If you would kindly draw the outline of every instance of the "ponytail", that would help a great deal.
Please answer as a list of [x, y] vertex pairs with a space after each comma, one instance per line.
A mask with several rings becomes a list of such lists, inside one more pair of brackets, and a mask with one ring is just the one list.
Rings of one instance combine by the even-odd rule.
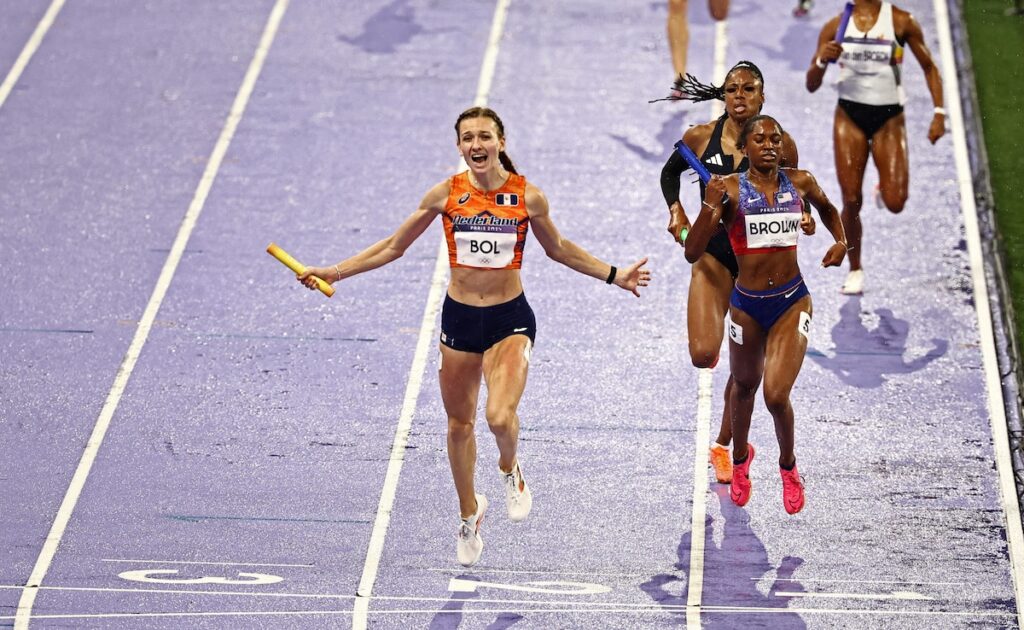
[[[694, 103], [711, 100], [725, 100], [724, 81], [722, 86], [715, 86], [711, 84], [702, 84], [693, 74], [688, 73], [684, 76], [680, 74], [673, 87], [669, 97], [648, 101], [650, 102], [688, 100]], [[744, 69], [750, 71], [763, 85], [764, 81], [762, 72], [755, 64], [749, 61], [744, 60], [735, 64], [726, 74], [726, 78], [736, 70]]]
[[499, 153], [499, 160], [503, 167], [509, 172], [515, 174], [519, 174], [515, 167], [513, 163], [504, 150]]

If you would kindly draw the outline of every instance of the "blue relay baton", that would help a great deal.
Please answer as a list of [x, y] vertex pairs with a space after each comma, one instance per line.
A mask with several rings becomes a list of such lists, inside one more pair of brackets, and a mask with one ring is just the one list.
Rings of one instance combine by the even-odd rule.
[[[674, 144], [676, 150], [679, 155], [683, 157], [691, 169], [695, 171], [701, 181], [706, 185], [710, 181], [711, 175], [704, 165], [687, 145], [681, 140]], [[679, 236], [679, 241], [684, 243], [688, 230], [684, 227]], [[722, 197], [724, 202], [727, 197]]]
[[852, 2], [846, 2], [845, 6], [841, 15], [837, 32], [834, 39], [838, 43], [842, 43], [854, 6]]
[[677, 151], [697, 174], [699, 178], [705, 185], [709, 182], [711, 175], [707, 169], [700, 161], [690, 148], [681, 140], [674, 144]]

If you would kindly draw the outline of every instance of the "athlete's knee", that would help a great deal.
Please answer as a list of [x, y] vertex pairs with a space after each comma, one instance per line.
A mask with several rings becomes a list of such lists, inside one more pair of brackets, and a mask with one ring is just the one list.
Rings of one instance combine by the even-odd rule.
[[754, 379], [748, 380], [734, 376], [733, 374], [732, 384], [731, 388], [734, 395], [741, 399], [747, 399], [752, 398], [755, 394], [759, 385], [759, 381]]
[[849, 192], [844, 192], [842, 196], [844, 212], [850, 212], [859, 213], [863, 204], [863, 196], [861, 191], [851, 191]]
[[681, 14], [685, 15], [687, 7], [687, 0], [668, 0], [668, 8], [670, 14]]
[[474, 430], [474, 422], [472, 418], [468, 419], [460, 418], [449, 416], [448, 421], [448, 435], [453, 441], [460, 442], [472, 437]]
[[908, 192], [905, 190], [888, 190], [884, 188], [881, 190], [883, 202], [888, 210], [895, 214], [902, 212], [906, 204], [908, 197]]
[[515, 410], [509, 407], [493, 408], [489, 407], [486, 412], [487, 422], [491, 432], [495, 435], [504, 435], [513, 430], [518, 420]]
[[717, 364], [720, 351], [720, 345], [716, 347], [696, 341], [691, 341], [689, 348], [692, 363], [694, 367], [701, 368], [711, 368]]
[[729, 4], [729, 0], [708, 0], [708, 6], [711, 16], [716, 20], [720, 21], [725, 19], [728, 14]]
[[790, 406], [790, 392], [789, 388], [782, 388], [766, 386], [764, 392], [764, 400], [766, 407], [773, 417], [778, 417], [786, 413]]

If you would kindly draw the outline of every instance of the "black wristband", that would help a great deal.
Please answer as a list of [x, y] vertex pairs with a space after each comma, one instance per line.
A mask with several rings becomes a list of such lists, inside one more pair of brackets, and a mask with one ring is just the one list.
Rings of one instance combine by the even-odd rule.
[[608, 276], [606, 280], [606, 284], [612, 284], [616, 278], [617, 268], [613, 265], [612, 265]]

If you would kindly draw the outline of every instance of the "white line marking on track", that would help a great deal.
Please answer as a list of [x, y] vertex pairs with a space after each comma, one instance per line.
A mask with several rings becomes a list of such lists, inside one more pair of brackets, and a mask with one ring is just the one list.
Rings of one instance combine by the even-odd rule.
[[[690, 562], [687, 590], [687, 630], [699, 630], [701, 626], [700, 616], [702, 599], [704, 558], [705, 552], [706, 494], [708, 490], [707, 453], [710, 440], [710, 421], [713, 387], [713, 370], [700, 368], [698, 383], [698, 409], [696, 426], [694, 464], [694, 488], [692, 504]], [[713, 71], [714, 83], [724, 83], [727, 45], [727, 19], [715, 23], [715, 37]], [[712, 100], [711, 117], [716, 118], [722, 114], [724, 105], [719, 100]]]
[[695, 630], [701, 628], [700, 611], [702, 594], [706, 528], [706, 496], [708, 484], [708, 463], [705, 455], [710, 438], [709, 432], [711, 409], [713, 373], [711, 369], [699, 369], [697, 426], [695, 440], [695, 449], [693, 475], [694, 479], [693, 503], [691, 521], [691, 539], [689, 575], [687, 585], [687, 630]]
[[[366, 630], [370, 597], [376, 578], [394, 503], [416, 403], [421, 387], [428, 353], [434, 338], [434, 325], [436, 314], [444, 292], [447, 273], [447, 246], [443, 238], [439, 244], [430, 290], [425, 308], [416, 350], [407, 385], [405, 398], [391, 451], [391, 455], [377, 511], [354, 607], [353, 630]], [[503, 31], [510, 0], [498, 0], [492, 20], [492, 25], [478, 81], [477, 92], [474, 101], [474, 106], [485, 106], [493, 79], [497, 59], [498, 47]], [[463, 169], [466, 164], [460, 159]]]
[[[483, 569], [475, 567], [468, 569], [454, 567], [450, 568], [429, 568], [425, 570], [432, 572], [455, 573], [462, 575], [493, 574], [516, 574], [539, 575], [568, 576], [591, 576], [614, 577], [638, 577], [646, 579], [650, 577], [651, 573], [621, 573], [609, 572], [605, 573], [592, 571], [578, 572], [547, 570], [513, 570]], [[661, 571], [658, 569], [652, 569], [652, 571]], [[681, 574], [676, 577], [683, 577]]]
[[271, 563], [241, 562], [190, 561], [170, 560], [135, 559], [101, 559], [101, 562], [118, 563], [168, 564], [191, 565], [235, 566], [266, 567], [283, 567], [312, 568], [316, 566], [315, 564], [293, 564]]
[[42, 40], [52, 25], [64, 4], [65, 0], [54, 0], [51, 4], [16, 60], [2, 84], [0, 84], [0, 107], [2, 107], [25, 68], [41, 44]]
[[[487, 615], [528, 613], [532, 615], [572, 613], [608, 614], [612, 613], [649, 615], [653, 613], [673, 614], [682, 612], [682, 608], [670, 609], [647, 604], [636, 608], [585, 608], [569, 605], [564, 607], [539, 610], [525, 610], [517, 607], [489, 608], [461, 607], [457, 609], [434, 608], [412, 609], [378, 609], [371, 612], [375, 615]], [[708, 606], [706, 611], [721, 614], [741, 614], [762, 613], [794, 615], [822, 614], [833, 615], [869, 615], [898, 617], [907, 616], [961, 617], [970, 619], [1015, 617], [1014, 613], [995, 611], [927, 611], [852, 609], [720, 607]], [[352, 610], [307, 610], [303, 611], [262, 611], [152, 612], [57, 614], [42, 614], [32, 616], [37, 620], [121, 618], [218, 617], [250, 617], [352, 615]], [[470, 604], [479, 603], [479, 600], [460, 600], [459, 603]], [[12, 616], [0, 616], [0, 620], [10, 620]]]
[[547, 593], [567, 595], [590, 595], [611, 592], [611, 588], [600, 584], [576, 582], [548, 581], [534, 581], [526, 582], [522, 585], [495, 583], [457, 578], [450, 578], [448, 588], [450, 592], [468, 593], [477, 592], [478, 588], [494, 588], [513, 591], [537, 593]]
[[774, 596], [783, 597], [829, 598], [844, 599], [885, 600], [909, 600], [934, 601], [934, 598], [910, 591], [894, 591], [889, 593], [833, 593], [811, 592], [776, 592]]
[[[392, 602], [456, 602], [467, 606], [484, 604], [508, 606], [500, 612], [528, 612], [532, 614], [556, 612], [614, 612], [627, 613], [644, 612], [685, 613], [687, 607], [679, 605], [660, 605], [653, 603], [634, 604], [621, 602], [601, 602], [570, 600], [541, 600], [477, 598], [453, 600], [447, 597], [373, 596], [372, 600]], [[963, 610], [959, 611], [832, 608], [781, 608], [704, 605], [703, 612], [730, 613], [829, 614], [912, 616], [939, 616], [977, 618], [982, 617], [1015, 617], [1017, 613], [997, 610]], [[39, 590], [122, 593], [140, 595], [197, 595], [234, 597], [345, 600], [358, 598], [352, 595], [306, 593], [278, 593], [177, 589], [143, 589], [45, 586]], [[448, 609], [379, 609], [369, 612], [376, 614], [423, 613], [428, 614], [454, 612]], [[54, 618], [86, 618], [90, 615], [34, 615], [33, 619]], [[349, 611], [309, 611], [294, 611], [294, 614], [348, 614]], [[456, 612], [475, 613], [494, 613], [495, 609], [475, 609], [470, 607]], [[167, 612], [160, 615], [181, 615], [196, 614], [205, 615], [228, 614], [223, 612], [205, 613], [179, 613]], [[278, 612], [256, 612], [237, 612], [241, 615], [283, 614]], [[136, 616], [141, 613], [106, 613], [107, 616]], [[0, 589], [22, 589], [22, 585], [0, 585]], [[565, 608], [529, 608], [532, 606], [560, 606]], [[0, 620], [13, 618], [0, 616]]]
[[932, 0], [936, 17], [945, 90], [944, 104], [949, 116], [969, 256], [971, 265], [974, 293], [974, 302], [977, 315], [983, 362], [985, 369], [989, 411], [1000, 491], [1004, 512], [1010, 563], [1014, 584], [1019, 626], [1024, 627], [1024, 533], [1009, 447], [1009, 437], [994, 337], [988, 292], [978, 224], [972, 173], [967, 150], [957, 71], [953, 50], [947, 0]]
[[935, 585], [964, 586], [969, 583], [962, 582], [911, 581], [901, 580], [840, 580], [828, 578], [780, 578], [766, 576], [755, 578], [748, 578], [753, 581], [776, 582], [796, 582], [801, 583], [810, 582], [821, 582], [841, 584], [853, 583], [862, 584], [896, 584], [919, 585]]
[[14, 626], [16, 630], [26, 630], [36, 595], [54, 557], [121, 398], [136, 364], [170, 284], [234, 134], [241, 119], [289, 1], [277, 0], [267, 22], [258, 46], [234, 101], [222, 131], [212, 152], [191, 203], [186, 213], [128, 350], [121, 362], [113, 383], [36, 562], [20, 596]]

